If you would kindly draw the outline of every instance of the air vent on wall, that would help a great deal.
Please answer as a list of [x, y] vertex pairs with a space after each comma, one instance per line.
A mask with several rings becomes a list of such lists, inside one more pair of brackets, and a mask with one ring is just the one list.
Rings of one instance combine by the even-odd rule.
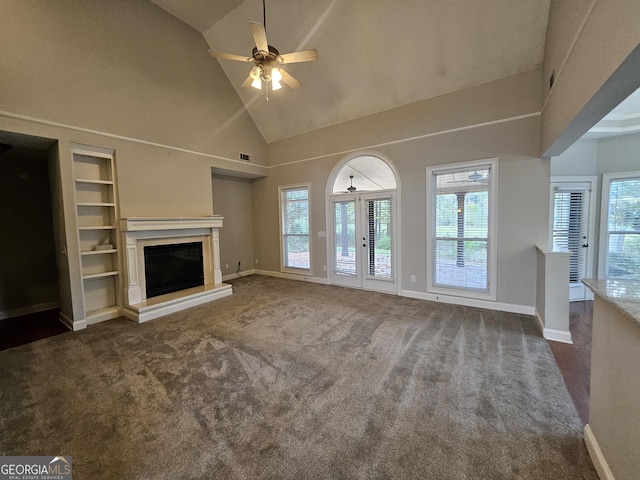
[[250, 156], [249, 154], [241, 153], [239, 155], [240, 160], [245, 161], [250, 161]]

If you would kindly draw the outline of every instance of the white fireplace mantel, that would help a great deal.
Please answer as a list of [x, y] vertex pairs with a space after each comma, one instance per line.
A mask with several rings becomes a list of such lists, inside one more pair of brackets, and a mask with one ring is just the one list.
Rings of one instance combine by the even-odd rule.
[[120, 219], [120, 227], [121, 231], [131, 232], [161, 230], [170, 230], [200, 228], [221, 228], [223, 225], [223, 216], [216, 215], [209, 217], [178, 217], [174, 218], [156, 217], [133, 217]]
[[[123, 313], [135, 321], [142, 322], [233, 294], [231, 286], [222, 283], [222, 275], [220, 267], [219, 230], [223, 224], [223, 216], [214, 216], [208, 217], [132, 217], [119, 219], [119, 225], [126, 254], [124, 255], [125, 275], [123, 279], [124, 295], [124, 304]], [[144, 247], [154, 245], [188, 243], [202, 241], [204, 285], [173, 293], [147, 299], [144, 260]]]

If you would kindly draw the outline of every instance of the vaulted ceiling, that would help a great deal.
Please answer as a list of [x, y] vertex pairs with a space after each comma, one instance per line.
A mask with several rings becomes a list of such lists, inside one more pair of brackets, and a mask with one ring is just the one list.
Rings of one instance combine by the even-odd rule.
[[[303, 84], [297, 91], [285, 87], [270, 94], [270, 102], [265, 101], [264, 92], [240, 86], [247, 77], [251, 64], [222, 59], [218, 61], [265, 139], [269, 143], [310, 131], [533, 69], [542, 64], [550, 0], [522, 1], [497, 0], [266, 0], [267, 40], [282, 53], [314, 48], [320, 53], [316, 62], [286, 65], [285, 69]], [[202, 33], [212, 50], [250, 57], [254, 43], [248, 21], [263, 22], [262, 0], [151, 0], [156, 4]]]

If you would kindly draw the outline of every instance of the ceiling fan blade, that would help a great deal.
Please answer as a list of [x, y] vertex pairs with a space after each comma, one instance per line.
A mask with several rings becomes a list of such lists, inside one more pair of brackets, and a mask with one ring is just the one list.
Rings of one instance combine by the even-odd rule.
[[280, 72], [282, 76], [282, 81], [290, 87], [290, 88], [295, 89], [299, 88], [301, 85], [299, 81], [297, 80], [287, 72], [284, 70], [280, 68]]
[[295, 63], [311, 61], [317, 60], [319, 56], [316, 49], [310, 49], [281, 55], [282, 63]]
[[251, 61], [254, 59], [244, 56], [243, 56], [232, 54], [217, 52], [210, 50], [209, 49], [209, 54], [213, 56], [213, 57], [226, 59], [238, 61], [247, 62]]
[[252, 30], [252, 32], [257, 49], [268, 53], [269, 51], [265, 28], [262, 24], [255, 22], [249, 22]]
[[251, 86], [253, 80], [250, 75], [241, 85], [242, 88], [247, 88]]

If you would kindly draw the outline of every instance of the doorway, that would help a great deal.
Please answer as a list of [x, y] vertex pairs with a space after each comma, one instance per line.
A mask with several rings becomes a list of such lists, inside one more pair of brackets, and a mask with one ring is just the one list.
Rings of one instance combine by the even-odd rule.
[[69, 330], [59, 321], [60, 293], [55, 236], [56, 219], [53, 210], [53, 197], [51, 172], [57, 165], [57, 142], [51, 139], [4, 131], [0, 131], [0, 196], [3, 207], [0, 212], [0, 229], [3, 233], [0, 237], [0, 329], [3, 337], [0, 348], [8, 348]]
[[595, 214], [595, 193], [596, 177], [551, 177], [551, 197], [550, 201], [551, 209], [550, 243], [554, 250], [562, 249], [571, 251], [569, 270], [569, 298], [571, 302], [578, 301], [593, 300], [593, 293], [582, 284], [582, 279], [592, 277], [593, 262]]
[[350, 159], [342, 164], [335, 173], [331, 182], [329, 201], [330, 236], [328, 257], [330, 265], [329, 280], [333, 284], [356, 288], [393, 293], [398, 293], [397, 251], [398, 242], [397, 235], [397, 188], [396, 175], [388, 162], [377, 156], [369, 155], [360, 155]]

